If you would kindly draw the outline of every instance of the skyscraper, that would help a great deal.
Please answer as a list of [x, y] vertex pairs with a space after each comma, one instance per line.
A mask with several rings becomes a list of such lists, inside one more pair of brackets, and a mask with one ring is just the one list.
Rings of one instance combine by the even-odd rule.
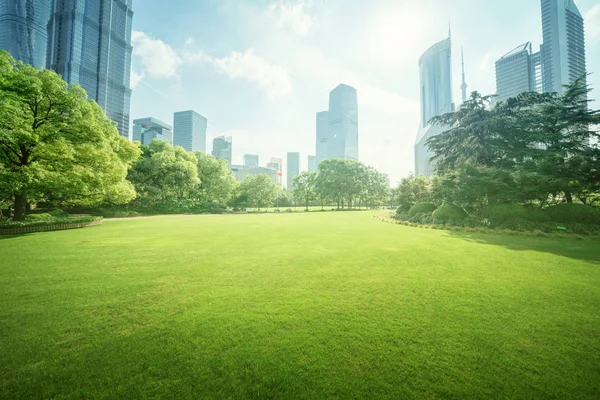
[[287, 190], [293, 190], [293, 179], [300, 174], [300, 153], [296, 152], [287, 152]]
[[283, 160], [280, 158], [271, 158], [270, 162], [268, 163], [267, 164], [267, 168], [276, 170], [277, 171], [276, 176], [276, 183], [280, 186], [282, 186], [282, 170]]
[[316, 172], [318, 168], [318, 166], [316, 156], [310, 155], [308, 157], [308, 171], [311, 172]]
[[174, 145], [183, 147], [186, 151], [206, 153], [206, 141], [207, 119], [195, 111], [189, 110], [174, 113], [174, 136], [173, 143]]
[[47, 26], [50, 16], [50, 12], [51, 0], [0, 0], [0, 50], [7, 50], [16, 60], [20, 60], [37, 68], [45, 68], [46, 64], [47, 40]]
[[232, 164], [232, 137], [219, 136], [221, 137], [216, 137], [213, 141], [213, 147], [212, 154], [215, 158], [220, 159], [224, 159], [228, 162], [228, 166], [231, 168]]
[[357, 101], [357, 91], [353, 87], [343, 84], [339, 84], [334, 90], [330, 92], [329, 105], [329, 110], [316, 113], [316, 160], [317, 164], [326, 159], [339, 158], [343, 159], [358, 160], [359, 156], [358, 102]]
[[244, 166], [251, 166], [255, 167], [259, 166], [259, 157], [258, 155], [250, 154], [245, 154], [244, 157]]
[[54, 0], [48, 30], [47, 68], [54, 70], [62, 76], [64, 80], [72, 84], [79, 83], [86, 91], [89, 98], [95, 100], [105, 111], [108, 117], [116, 123], [121, 136], [129, 137], [130, 109], [130, 74], [132, 49], [131, 40], [133, 11], [132, 10], [132, 0]]
[[172, 144], [173, 140], [173, 135], [172, 126], [152, 117], [148, 117], [134, 120], [133, 135], [132, 141], [139, 141], [145, 145], [149, 145], [154, 139], [166, 141]]
[[502, 57], [495, 63], [496, 71], [496, 102], [506, 101], [509, 97], [515, 97], [523, 92], [530, 91], [539, 91], [541, 85], [540, 78], [541, 74], [540, 53], [532, 54], [532, 44], [528, 42], [518, 46]]
[[430, 159], [433, 155], [425, 145], [428, 139], [443, 132], [443, 128], [429, 123], [431, 119], [442, 114], [454, 111], [452, 92], [451, 47], [451, 36], [431, 46], [419, 59], [421, 103], [421, 120], [415, 146], [415, 175], [420, 176], [429, 176], [433, 174], [434, 169]]
[[541, 0], [542, 16], [543, 42], [541, 53], [543, 84], [543, 91], [562, 93], [563, 87], [586, 74], [586, 62], [584, 28], [584, 20], [573, 0]]

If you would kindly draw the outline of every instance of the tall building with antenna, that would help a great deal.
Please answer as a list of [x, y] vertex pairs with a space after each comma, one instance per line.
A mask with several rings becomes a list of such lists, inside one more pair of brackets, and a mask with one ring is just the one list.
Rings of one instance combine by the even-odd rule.
[[465, 68], [464, 59], [464, 52], [462, 48], [461, 49], [461, 54], [462, 74], [462, 82], [461, 86], [462, 96], [462, 103], [466, 102], [467, 98], [467, 90], [468, 86], [466, 82]]

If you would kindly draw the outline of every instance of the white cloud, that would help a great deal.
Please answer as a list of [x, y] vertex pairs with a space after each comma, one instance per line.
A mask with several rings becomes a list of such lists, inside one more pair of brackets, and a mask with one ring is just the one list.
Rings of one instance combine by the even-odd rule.
[[222, 58], [218, 58], [208, 54], [201, 50], [197, 51], [190, 51], [189, 49], [193, 42], [188, 39], [187, 48], [184, 54], [184, 61], [191, 63], [207, 63], [213, 66], [216, 71], [232, 79], [240, 78], [256, 84], [267, 92], [270, 98], [284, 97], [292, 91], [292, 82], [287, 69], [284, 67], [274, 64], [255, 54], [255, 50], [251, 48], [243, 52], [232, 51], [228, 56]]
[[145, 77], [145, 75], [142, 71], [142, 73], [138, 73], [132, 65], [130, 75], [130, 88], [134, 90]]
[[600, 39], [600, 4], [596, 4], [586, 13], [585, 17], [585, 21], [586, 33], [588, 40], [595, 42], [596, 40]]
[[313, 0], [297, 0], [291, 1], [283, 0], [279, 0], [269, 5], [268, 10], [268, 14], [276, 23], [279, 28], [289, 28], [299, 36], [306, 36], [309, 32], [313, 25], [314, 21], [312, 16], [309, 12], [313, 5]]
[[179, 76], [179, 68], [182, 62], [176, 51], [172, 47], [161, 40], [152, 38], [148, 34], [138, 31], [133, 31], [132, 36], [134, 63], [141, 68], [141, 76], [148, 76], [152, 78], [173, 78]]

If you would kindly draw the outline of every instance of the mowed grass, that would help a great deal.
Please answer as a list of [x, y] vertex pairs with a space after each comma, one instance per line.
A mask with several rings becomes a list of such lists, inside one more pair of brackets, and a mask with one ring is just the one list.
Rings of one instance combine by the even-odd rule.
[[0, 397], [8, 399], [27, 398], [279, 398], [454, 398], [508, 398], [579, 399], [600, 397], [600, 241], [470, 234], [412, 228], [380, 222], [369, 212], [279, 215], [235, 215], [108, 221], [100, 227], [0, 239]]

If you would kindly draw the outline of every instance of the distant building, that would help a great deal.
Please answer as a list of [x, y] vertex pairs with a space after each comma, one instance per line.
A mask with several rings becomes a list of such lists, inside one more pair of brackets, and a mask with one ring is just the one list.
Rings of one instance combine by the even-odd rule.
[[173, 143], [174, 145], [183, 147], [186, 151], [193, 152], [199, 152], [206, 153], [206, 141], [207, 119], [198, 113], [192, 110], [177, 112], [174, 115], [174, 136]]
[[267, 164], [267, 168], [273, 169], [277, 171], [277, 178], [276, 182], [281, 188], [282, 184], [282, 178], [283, 160], [280, 158], [271, 158], [270, 162], [268, 163]]
[[419, 59], [421, 104], [421, 120], [415, 145], [415, 176], [429, 176], [434, 174], [434, 165], [430, 160], [433, 155], [429, 150], [426, 143], [430, 138], [444, 132], [443, 128], [429, 123], [431, 119], [442, 114], [454, 111], [454, 106], [452, 93], [451, 38], [449, 34], [449, 37], [431, 46]]
[[530, 42], [518, 46], [502, 57], [495, 63], [496, 71], [496, 102], [501, 102], [505, 101], [509, 98], [518, 96], [521, 92], [536, 91], [541, 86], [538, 80], [538, 71], [541, 75], [541, 66], [540, 62], [541, 58], [539, 53], [532, 54], [532, 46]]
[[329, 158], [329, 144], [330, 140], [329, 119], [329, 111], [323, 111], [316, 114], [316, 159], [317, 165], [322, 161]]
[[571, 83], [586, 74], [586, 60], [584, 26], [584, 20], [573, 0], [541, 0], [542, 18], [543, 42], [541, 53], [541, 57], [544, 92], [555, 92], [562, 94], [563, 86]]
[[227, 161], [228, 164], [231, 168], [232, 164], [232, 137], [219, 136], [221, 137], [216, 137], [213, 141], [213, 147], [212, 154], [215, 158], [219, 159], [223, 159]]
[[287, 155], [287, 189], [292, 191], [293, 187], [293, 179], [300, 174], [300, 153], [296, 152], [288, 152]]
[[51, 0], [2, 0], [0, 3], [0, 50], [7, 50], [16, 60], [20, 60], [37, 68], [42, 69], [46, 67], [48, 32], [47, 27], [50, 16]]
[[79, 84], [86, 91], [89, 98], [96, 101], [105, 111], [108, 117], [116, 123], [120, 135], [129, 138], [131, 85], [130, 78], [132, 47], [131, 42], [133, 13], [132, 8], [132, 0], [88, 0], [84, 1], [62, 0], [54, 0], [48, 27], [47, 68], [52, 69], [62, 76], [64, 80], [71, 84]]
[[166, 141], [172, 144], [173, 138], [172, 126], [152, 117], [137, 119], [133, 121], [134, 125], [133, 130], [133, 141], [139, 141], [145, 145], [149, 145], [154, 139]]
[[232, 165], [230, 169], [234, 175], [236, 180], [240, 182], [244, 181], [248, 176], [255, 175], [264, 174], [268, 175], [275, 184], [279, 183], [278, 182], [278, 177], [277, 170], [271, 168], [267, 168], [258, 166], [236, 165]]
[[318, 169], [317, 159], [316, 156], [310, 155], [308, 157], [308, 171], [311, 172], [316, 172]]
[[247, 166], [252, 166], [256, 167], [259, 166], [259, 155], [249, 154], [245, 154], [244, 157], [244, 165]]

